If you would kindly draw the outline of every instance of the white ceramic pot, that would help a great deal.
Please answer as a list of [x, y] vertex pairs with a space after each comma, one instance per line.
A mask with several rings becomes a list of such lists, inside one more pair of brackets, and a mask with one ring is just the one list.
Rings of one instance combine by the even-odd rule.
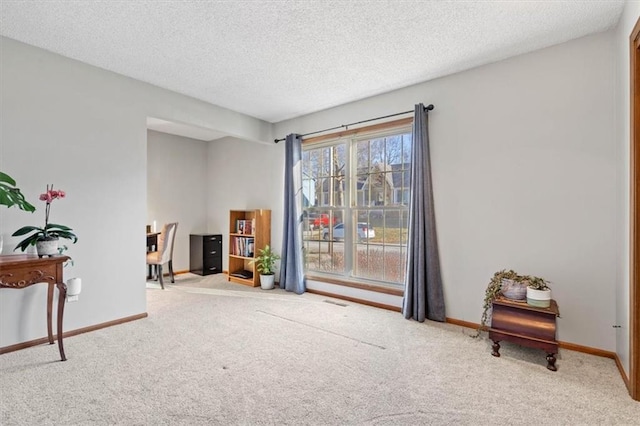
[[262, 275], [261, 273], [260, 278], [261, 288], [265, 290], [269, 290], [274, 288], [275, 276], [275, 274], [267, 275]]
[[527, 286], [527, 304], [531, 306], [537, 307], [546, 308], [550, 307], [551, 297], [551, 289], [543, 290], [537, 290]]
[[59, 242], [58, 238], [54, 238], [56, 239], [40, 240], [36, 242], [36, 247], [37, 253], [39, 257], [58, 255], [58, 242]]

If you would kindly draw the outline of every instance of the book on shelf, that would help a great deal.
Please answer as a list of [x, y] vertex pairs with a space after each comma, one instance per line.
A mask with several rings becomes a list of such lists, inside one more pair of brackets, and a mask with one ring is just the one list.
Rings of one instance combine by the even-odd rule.
[[252, 235], [254, 231], [255, 227], [255, 219], [239, 219], [237, 220], [236, 221], [236, 233], [241, 234], [243, 234]]
[[255, 242], [253, 237], [234, 237], [232, 250], [232, 254], [237, 256], [248, 257], [254, 257], [254, 248]]

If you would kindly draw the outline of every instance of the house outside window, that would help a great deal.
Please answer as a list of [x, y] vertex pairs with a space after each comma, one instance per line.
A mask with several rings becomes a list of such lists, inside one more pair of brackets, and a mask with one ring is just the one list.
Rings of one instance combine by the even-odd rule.
[[348, 280], [369, 282], [399, 288], [404, 282], [407, 243], [408, 207], [410, 189], [411, 127], [404, 126], [377, 133], [361, 134], [315, 143], [304, 143], [303, 148], [303, 177], [304, 221], [303, 236], [305, 271], [317, 276], [337, 277]]

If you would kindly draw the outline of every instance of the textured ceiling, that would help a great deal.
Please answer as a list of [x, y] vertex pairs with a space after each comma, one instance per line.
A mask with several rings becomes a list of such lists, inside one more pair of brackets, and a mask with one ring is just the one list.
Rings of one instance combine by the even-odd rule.
[[236, 1], [99, 1], [22, 1], [0, 0], [0, 34], [41, 48], [271, 122], [276, 122], [389, 91], [608, 29], [616, 25], [624, 6], [623, 1], [402, 1], [272, 0]]

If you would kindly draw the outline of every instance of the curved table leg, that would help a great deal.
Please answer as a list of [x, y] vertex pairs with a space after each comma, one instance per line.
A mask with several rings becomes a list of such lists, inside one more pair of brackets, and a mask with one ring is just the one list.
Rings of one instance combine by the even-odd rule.
[[493, 345], [492, 346], [492, 355], [496, 357], [500, 357], [500, 353], [499, 352], [500, 346], [499, 341], [494, 341]]
[[551, 353], [548, 353], [546, 358], [548, 363], [547, 368], [548, 369], [552, 371], [557, 371], [557, 367], [555, 365], [556, 359], [555, 354]]
[[48, 336], [49, 344], [54, 344], [53, 332], [52, 321], [52, 311], [53, 301], [54, 287], [54, 283], [48, 282], [47, 299], [47, 324]]
[[56, 283], [59, 291], [58, 307], [57, 328], [57, 334], [59, 350], [61, 358], [61, 361], [66, 361], [66, 357], [64, 352], [63, 341], [63, 316], [66, 299], [67, 287], [65, 283]]

